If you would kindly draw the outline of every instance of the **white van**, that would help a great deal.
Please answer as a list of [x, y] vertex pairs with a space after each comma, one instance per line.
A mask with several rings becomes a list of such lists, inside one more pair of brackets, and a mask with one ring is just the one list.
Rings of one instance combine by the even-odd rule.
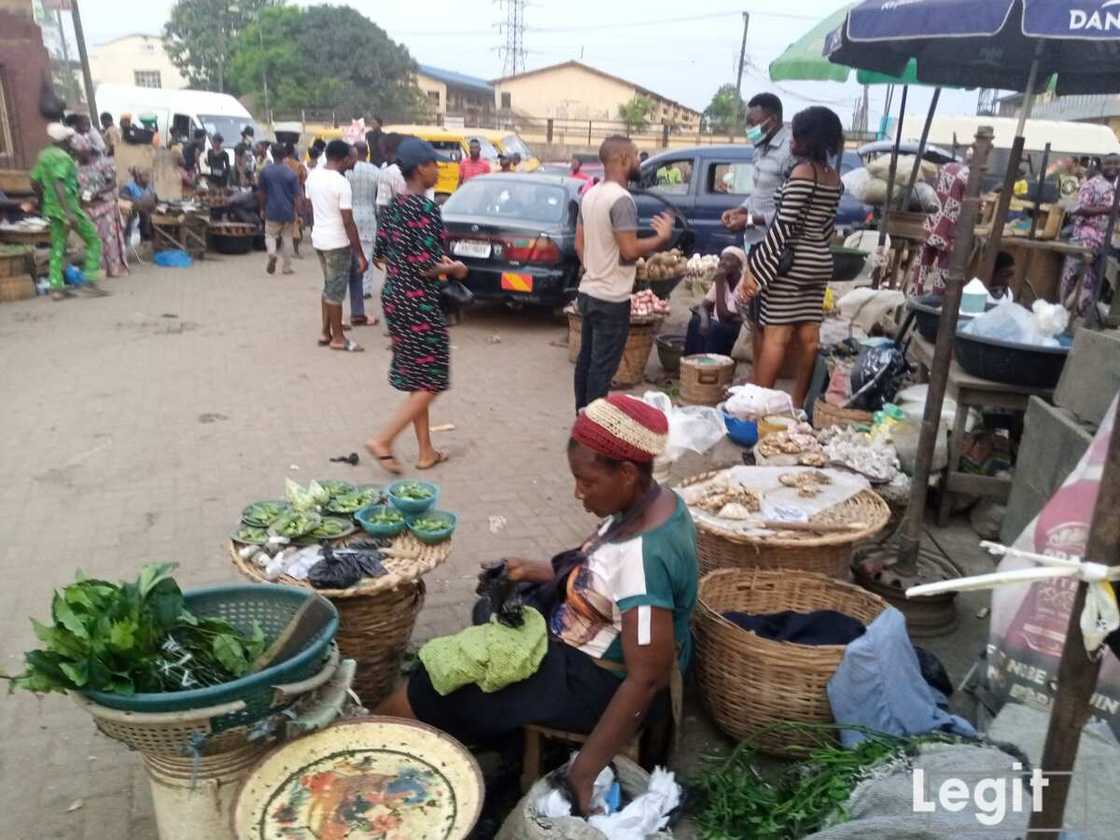
[[[166, 144], [173, 137], [189, 139], [196, 128], [204, 128], [209, 136], [218, 133], [222, 135], [227, 153], [233, 165], [233, 147], [239, 140], [242, 129], [247, 125], [257, 128], [251, 114], [237, 99], [228, 94], [205, 91], [136, 87], [108, 84], [102, 84], [97, 87], [95, 95], [99, 113], [109, 112], [118, 125], [122, 113], [130, 113], [134, 125], [140, 126], [140, 115], [154, 114], [160, 134]], [[205, 147], [209, 150], [209, 139]]]

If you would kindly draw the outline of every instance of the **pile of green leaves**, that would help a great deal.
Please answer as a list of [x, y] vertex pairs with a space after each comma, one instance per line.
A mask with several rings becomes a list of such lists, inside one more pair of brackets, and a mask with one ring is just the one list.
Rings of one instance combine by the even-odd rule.
[[78, 581], [55, 593], [51, 607], [52, 625], [31, 621], [43, 648], [25, 653], [26, 672], [12, 679], [12, 687], [38, 693], [92, 690], [128, 695], [136, 693], [180, 691], [222, 684], [246, 675], [267, 645], [262, 630], [255, 623], [251, 634], [245, 635], [223, 620], [195, 616], [187, 610], [181, 589], [171, 575], [176, 564], [154, 564], [145, 566], [136, 582], [119, 584], [79, 577]]
[[805, 760], [785, 768], [770, 779], [756, 768], [759, 752], [748, 742], [741, 743], [728, 756], [711, 756], [691, 786], [694, 803], [692, 807], [699, 836], [705, 840], [796, 840], [821, 829], [827, 821], [836, 822], [846, 819], [845, 806], [856, 785], [872, 767], [913, 753], [922, 741], [938, 740], [937, 736], [918, 738], [900, 738], [863, 729], [866, 739], [853, 749], [845, 749], [832, 737], [837, 727], [787, 724], [785, 728], [803, 733], [811, 730], [819, 739], [819, 746], [809, 751]]

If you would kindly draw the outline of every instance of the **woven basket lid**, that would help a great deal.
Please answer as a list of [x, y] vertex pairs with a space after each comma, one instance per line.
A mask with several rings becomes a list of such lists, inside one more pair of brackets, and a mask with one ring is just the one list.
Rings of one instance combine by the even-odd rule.
[[269, 754], [251, 771], [237, 797], [233, 819], [237, 840], [277, 840], [281, 838], [315, 837], [321, 840], [456, 840], [467, 837], [481, 812], [484, 790], [480, 769], [471, 754], [453, 738], [425, 724], [388, 717], [374, 717], [338, 723], [286, 744]]

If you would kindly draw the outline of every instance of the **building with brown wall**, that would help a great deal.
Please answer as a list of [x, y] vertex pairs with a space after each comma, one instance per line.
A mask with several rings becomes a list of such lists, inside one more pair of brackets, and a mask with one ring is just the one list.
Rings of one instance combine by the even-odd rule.
[[40, 150], [47, 142], [46, 121], [39, 112], [40, 94], [44, 78], [50, 79], [50, 58], [43, 44], [41, 30], [34, 21], [31, 0], [0, 0], [0, 169], [30, 169]]

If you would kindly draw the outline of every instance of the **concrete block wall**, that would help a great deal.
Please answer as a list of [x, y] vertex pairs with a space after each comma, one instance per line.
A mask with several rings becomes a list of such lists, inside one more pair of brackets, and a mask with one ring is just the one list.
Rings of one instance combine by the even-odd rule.
[[1067, 409], [1053, 406], [1036, 397], [1032, 397], [1024, 421], [1024, 431], [1016, 464], [1013, 484], [1001, 530], [1001, 540], [1009, 546], [1037, 514], [1074, 468], [1092, 441], [1092, 432]]
[[1099, 425], [1116, 394], [1120, 389], [1120, 330], [1095, 331], [1082, 328], [1075, 333], [1074, 343], [1054, 396], [1054, 404], [1067, 409], [1079, 420], [1095, 427]]

